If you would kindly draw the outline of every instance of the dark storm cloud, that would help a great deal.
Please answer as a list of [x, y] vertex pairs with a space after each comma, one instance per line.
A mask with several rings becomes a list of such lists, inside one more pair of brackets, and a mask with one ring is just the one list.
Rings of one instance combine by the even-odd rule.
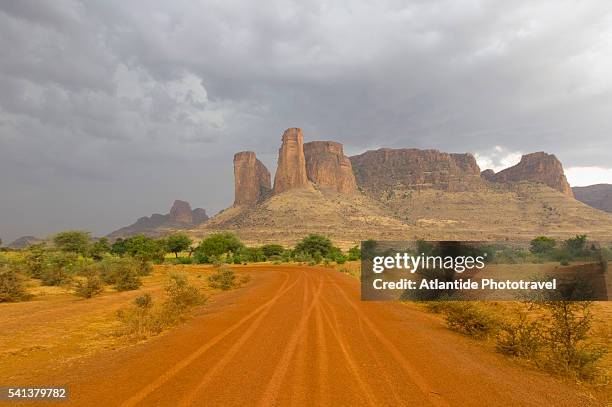
[[66, 228], [87, 228], [101, 235], [142, 215], [166, 211], [173, 199], [180, 198], [215, 211], [232, 202], [232, 153], [246, 149], [256, 150], [273, 172], [281, 130], [295, 125], [303, 128], [307, 139], [333, 139], [344, 142], [350, 154], [381, 146], [434, 148], [478, 153], [481, 161], [497, 167], [508, 164], [523, 152], [545, 150], [557, 154], [567, 167], [610, 167], [612, 125], [609, 114], [612, 107], [612, 7], [609, 2], [403, 1], [370, 2], [348, 1], [148, 1], [144, 2], [59, 0], [51, 2], [21, 0], [0, 4], [0, 168], [4, 193], [0, 205], [0, 236], [6, 240], [25, 234], [42, 235]]

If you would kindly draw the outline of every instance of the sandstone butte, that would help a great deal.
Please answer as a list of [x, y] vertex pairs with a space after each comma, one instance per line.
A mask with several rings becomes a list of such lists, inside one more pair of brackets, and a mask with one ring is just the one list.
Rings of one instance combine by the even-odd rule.
[[261, 161], [258, 160], [255, 153], [251, 151], [246, 151], [235, 154], [234, 159], [235, 197], [234, 206], [247, 206], [255, 204], [265, 197], [271, 189], [271, 182], [270, 173]]
[[193, 216], [191, 208], [189, 203], [185, 201], [179, 200], [175, 200], [170, 210], [169, 217], [169, 221], [178, 223], [191, 224], [193, 223]]
[[275, 176], [273, 191], [276, 194], [292, 189], [312, 189], [312, 186], [308, 180], [303, 145], [303, 137], [301, 129], [297, 128], [289, 128], [284, 133], [282, 137], [282, 144], [279, 150], [278, 164]]
[[387, 191], [399, 186], [410, 189], [439, 189], [453, 192], [477, 189], [481, 185], [480, 170], [475, 159], [471, 154], [454, 154], [444, 153], [437, 150], [395, 149], [382, 148], [377, 150], [350, 157], [357, 184], [362, 188], [370, 192]]
[[308, 179], [322, 188], [333, 190], [340, 193], [347, 194], [353, 193], [357, 188], [356, 182], [350, 159], [344, 155], [342, 143], [330, 141], [314, 141], [304, 144], [304, 152], [306, 163], [306, 170]]
[[497, 182], [505, 183], [506, 182], [533, 181], [543, 183], [561, 192], [568, 197], [574, 197], [572, 190], [565, 176], [562, 164], [553, 154], [548, 154], [544, 152], [530, 153], [532, 154], [523, 155], [519, 163], [512, 167], [505, 169], [494, 175], [489, 174], [491, 180]]

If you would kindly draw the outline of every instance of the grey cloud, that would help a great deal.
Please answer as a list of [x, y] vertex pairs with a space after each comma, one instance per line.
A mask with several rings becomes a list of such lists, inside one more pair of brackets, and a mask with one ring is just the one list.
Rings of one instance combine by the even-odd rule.
[[612, 68], [612, 7], [608, 1], [574, 2], [440, 1], [283, 1], [268, 3], [241, 1], [84, 1], [68, 0], [44, 2], [26, 0], [0, 3], [0, 172], [12, 198], [0, 201], [0, 236], [6, 240], [27, 233], [39, 235], [78, 225], [100, 234], [152, 212], [162, 212], [177, 197], [214, 211], [232, 203], [231, 157], [236, 150], [254, 149], [273, 172], [280, 135], [285, 127], [302, 126], [308, 139], [338, 139], [353, 153], [381, 146], [435, 148], [448, 151], [486, 152], [498, 145], [510, 151], [553, 151], [568, 166], [610, 166], [612, 82], [608, 73]]

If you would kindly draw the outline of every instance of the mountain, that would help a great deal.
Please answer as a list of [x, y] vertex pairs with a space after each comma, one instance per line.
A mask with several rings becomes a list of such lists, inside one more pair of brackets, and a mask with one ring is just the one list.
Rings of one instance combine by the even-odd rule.
[[601, 210], [612, 213], [612, 184], [598, 184], [584, 187], [573, 187], [572, 189], [576, 199], [588, 205]]
[[531, 181], [542, 183], [561, 192], [569, 197], [573, 197], [573, 193], [567, 180], [561, 163], [554, 155], [543, 152], [530, 153], [532, 154], [523, 155], [519, 163], [512, 167], [503, 170], [496, 174], [490, 169], [483, 172], [483, 177], [494, 182], [506, 183], [510, 182]]
[[33, 236], [24, 236], [17, 239], [10, 243], [7, 247], [13, 249], [23, 249], [33, 245], [39, 243], [43, 242], [43, 240]]
[[192, 210], [188, 202], [179, 200], [175, 200], [168, 214], [154, 214], [149, 217], [142, 217], [132, 224], [114, 231], [106, 236], [112, 239], [140, 234], [155, 237], [162, 236], [177, 230], [186, 230], [197, 226], [209, 219], [205, 209], [199, 208]]
[[396, 240], [416, 239], [525, 240], [538, 235], [547, 235], [561, 238], [583, 233], [600, 240], [612, 240], [612, 216], [592, 208], [574, 199], [561, 164], [554, 155], [541, 152], [525, 155], [519, 164], [496, 174], [491, 170], [481, 172], [472, 154], [448, 153], [432, 150], [382, 148], [350, 157], [345, 156], [342, 144], [331, 141], [313, 141], [304, 143], [301, 128], [289, 128], [282, 135], [277, 168], [272, 188], [268, 173], [252, 152], [238, 153], [234, 160], [236, 200], [234, 205], [189, 232], [197, 239], [218, 231], [232, 231], [249, 244], [272, 242], [291, 245], [309, 233], [322, 233], [344, 248], [369, 238]]

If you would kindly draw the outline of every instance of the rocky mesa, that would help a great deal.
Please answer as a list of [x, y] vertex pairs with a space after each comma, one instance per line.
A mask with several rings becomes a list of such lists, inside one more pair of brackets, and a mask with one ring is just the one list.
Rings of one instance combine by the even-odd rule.
[[330, 189], [340, 193], [347, 194], [353, 193], [357, 189], [356, 182], [350, 159], [344, 155], [343, 147], [341, 143], [330, 141], [313, 141], [304, 144], [304, 151], [306, 166], [307, 176], [309, 180], [324, 189]]
[[375, 195], [398, 188], [411, 190], [436, 189], [452, 192], [464, 191], [477, 189], [481, 185], [480, 170], [474, 157], [470, 154], [452, 154], [441, 152], [437, 150], [397, 149], [382, 148], [374, 151], [368, 151], [362, 154], [350, 157], [357, 184], [362, 189]]
[[216, 232], [231, 231], [249, 244], [276, 243], [291, 245], [310, 233], [320, 233], [328, 236], [343, 247], [350, 247], [368, 238], [392, 239], [509, 240], [528, 240], [539, 234], [563, 238], [584, 233], [596, 239], [612, 240], [612, 215], [593, 209], [574, 199], [564, 174], [563, 167], [554, 155], [543, 153], [527, 154], [517, 165], [496, 173], [491, 170], [481, 171], [473, 154], [448, 153], [432, 150], [383, 148], [348, 157], [344, 153], [343, 144], [333, 141], [313, 141], [305, 143], [300, 128], [289, 128], [283, 134], [273, 188], [270, 192], [269, 173], [252, 152], [237, 153], [234, 158], [235, 204], [190, 232], [197, 239]]
[[512, 167], [503, 170], [495, 174], [488, 173], [486, 176], [490, 181], [501, 183], [527, 181], [532, 181], [542, 183], [561, 192], [568, 197], [573, 197], [574, 195], [570, 186], [565, 176], [562, 164], [553, 154], [548, 154], [544, 152], [530, 153], [532, 154], [523, 155], [519, 163]]

